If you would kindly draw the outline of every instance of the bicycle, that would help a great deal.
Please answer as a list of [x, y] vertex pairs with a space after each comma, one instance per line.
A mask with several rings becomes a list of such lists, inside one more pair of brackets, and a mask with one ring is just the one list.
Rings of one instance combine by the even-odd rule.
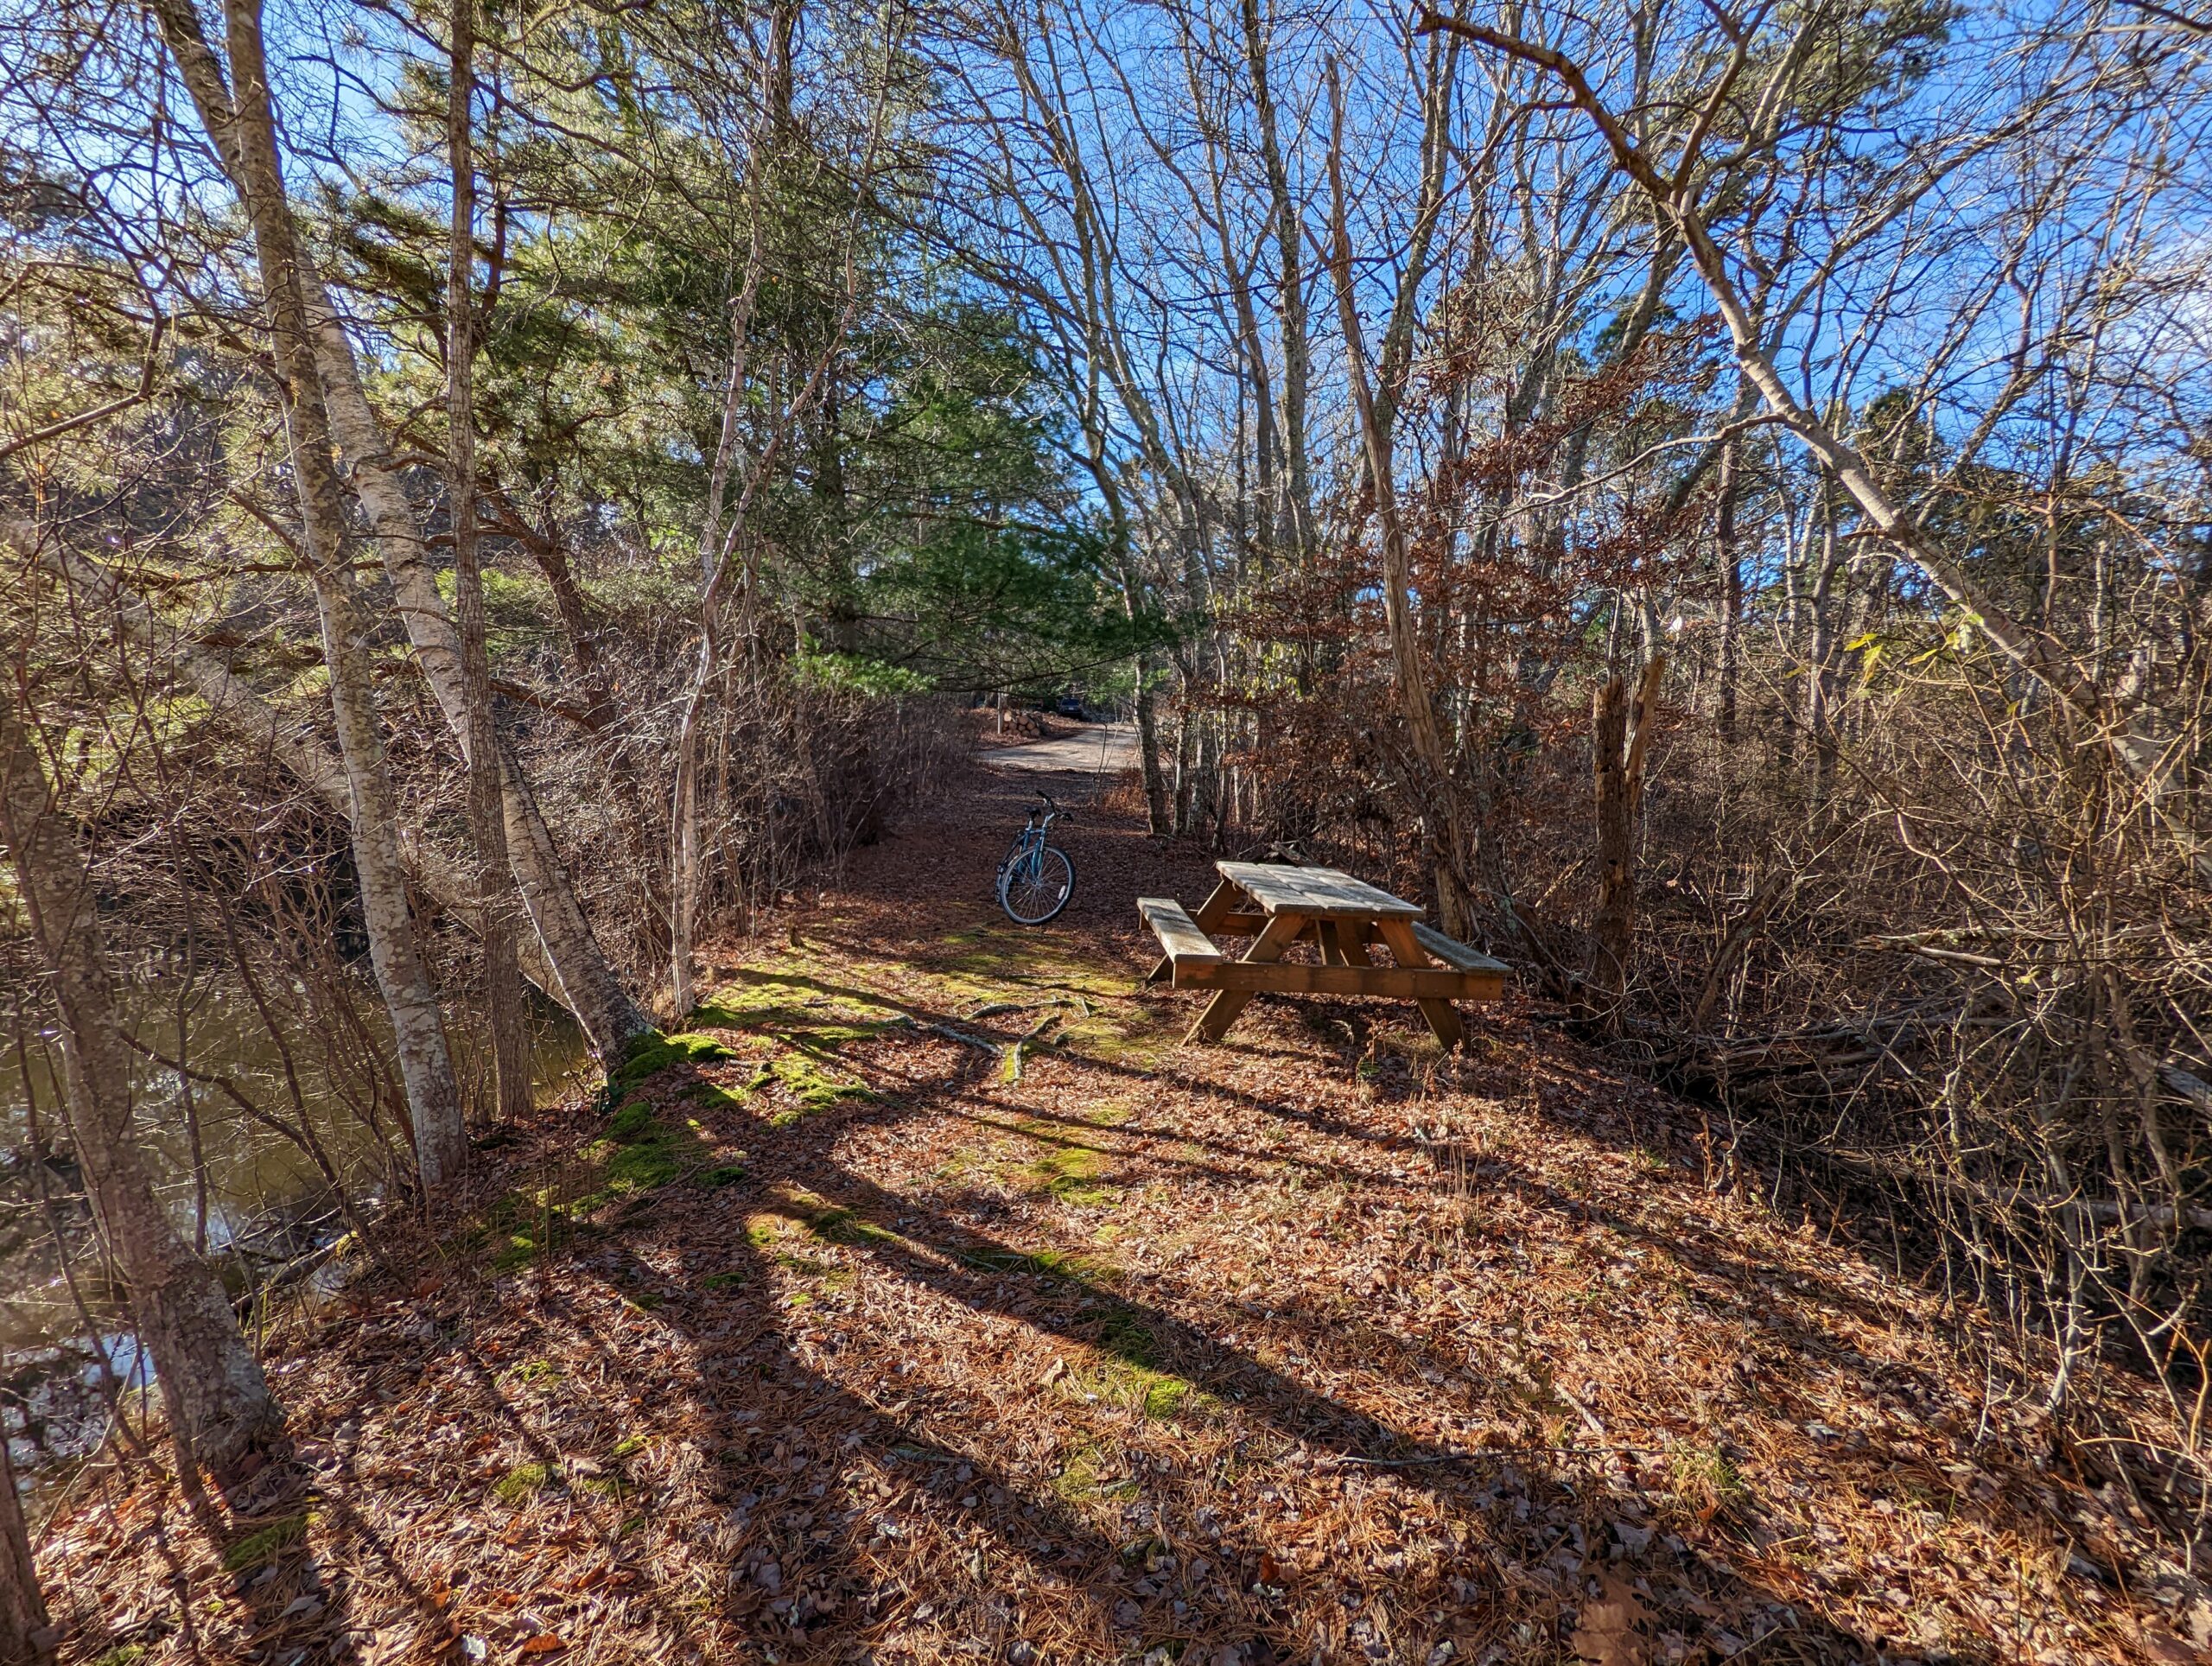
[[1054, 821], [1073, 817], [1073, 811], [1060, 809], [1048, 794], [1038, 792], [1041, 804], [1027, 810], [1025, 827], [1014, 840], [997, 872], [996, 893], [1003, 911], [1017, 924], [1038, 925], [1055, 919], [1071, 900], [1075, 882], [1072, 862], [1063, 850], [1046, 842]]

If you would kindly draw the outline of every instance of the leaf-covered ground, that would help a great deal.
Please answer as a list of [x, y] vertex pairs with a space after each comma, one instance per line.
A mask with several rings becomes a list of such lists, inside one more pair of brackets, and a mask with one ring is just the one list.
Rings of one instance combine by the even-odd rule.
[[86, 1481], [55, 1523], [41, 1562], [79, 1661], [359, 1661], [1345, 1662], [2197, 1659], [2212, 1636], [2212, 1602], [2155, 1550], [2133, 1502], [2029, 1406], [1996, 1391], [1978, 1323], [1837, 1238], [1708, 1182], [1698, 1114], [1603, 1068], [1511, 1002], [1477, 1014], [1465, 1056], [1440, 1058], [1410, 1007], [1262, 999], [1218, 1048], [1179, 1046], [1198, 997], [1135, 989], [1148, 956], [1130, 903], [1138, 893], [1203, 896], [1207, 864], [1108, 807], [1068, 830], [1079, 895], [1052, 927], [1023, 932], [995, 912], [988, 885], [1022, 790], [988, 774], [875, 849], [772, 941], [722, 957], [703, 1008], [601, 1101], [555, 1112], [493, 1154], [470, 1218], [270, 1339], [298, 1456], [253, 1478], [233, 1516], [197, 1517], [143, 1466]]

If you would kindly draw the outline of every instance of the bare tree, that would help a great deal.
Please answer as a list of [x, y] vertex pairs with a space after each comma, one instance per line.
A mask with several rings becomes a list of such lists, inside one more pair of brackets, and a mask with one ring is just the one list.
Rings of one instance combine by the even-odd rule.
[[[1929, 532], [1923, 516], [1898, 503], [1863, 455], [1797, 394], [1777, 368], [1759, 321], [1745, 299], [1698, 204], [1703, 148], [1722, 108], [1754, 60], [1749, 17], [1729, 20], [1732, 53], [1693, 106], [1698, 111], [1668, 172], [1594, 89], [1579, 62], [1563, 52], [1512, 33], [1430, 11], [1423, 12], [1420, 29], [1471, 40], [1538, 67], [1556, 79], [1602, 137], [1620, 170], [1675, 230], [1726, 326], [1741, 372], [1777, 422], [1832, 475], [1878, 532], [1912, 561], [1997, 649], [2080, 715], [2145, 786], [2154, 803], [2190, 844], [2199, 871], [2212, 877], [2212, 843], [2190, 822], [2186, 809], [2170, 802], [2175, 760], [2166, 738], [2144, 730], [2145, 712], [2130, 710], [2096, 686], [2058, 639], [2015, 618], [1956, 555]], [[1798, 43], [1779, 54], [1775, 76], [1796, 60], [1828, 19], [1816, 8], [1796, 25]]]
[[57, 1013], [71, 1130], [102, 1237], [123, 1272], [137, 1328], [149, 1354], [181, 1453], [221, 1476], [277, 1430], [281, 1417], [214, 1270], [181, 1237], [156, 1195], [132, 1110], [130, 1063], [117, 1014], [90, 877], [21, 709], [24, 690], [15, 685], [0, 703], [0, 837], [48, 974]]
[[232, 0], [225, 10], [232, 82], [227, 88], [189, 0], [155, 0], [154, 13], [213, 143], [226, 160], [252, 227], [300, 509], [303, 547], [321, 609], [332, 698], [352, 801], [351, 828], [373, 963], [393, 1025], [423, 1184], [435, 1193], [458, 1180], [467, 1154], [461, 1110], [436, 997], [416, 938], [399, 855], [397, 820], [369, 669], [367, 626], [346, 556], [350, 538], [327, 408], [303, 294], [297, 232], [283, 186], [257, 0]]
[[1456, 50], [1430, 49], [1423, 92], [1420, 191], [1408, 249], [1396, 274], [1388, 321], [1372, 364], [1362, 325], [1344, 174], [1343, 94], [1337, 70], [1332, 66], [1331, 267], [1367, 487], [1379, 534], [1386, 626], [1402, 714], [1420, 769], [1440, 912], [1446, 932], [1465, 937], [1471, 930], [1473, 900], [1465, 866], [1472, 851], [1471, 826], [1438, 714], [1412, 589], [1409, 537], [1397, 501], [1396, 415], [1411, 368], [1418, 321], [1446, 186]]

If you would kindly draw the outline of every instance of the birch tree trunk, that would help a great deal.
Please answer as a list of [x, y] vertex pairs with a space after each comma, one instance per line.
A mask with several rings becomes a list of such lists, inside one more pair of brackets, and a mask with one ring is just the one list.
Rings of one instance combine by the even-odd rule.
[[[308, 302], [334, 433], [346, 458], [413, 647], [448, 723], [458, 737], [466, 734], [467, 703], [462, 689], [461, 641], [429, 563], [424, 543], [403, 487], [383, 429], [367, 400], [350, 341], [320, 286]], [[507, 847], [518, 888], [557, 981], [554, 992], [576, 1017], [599, 1055], [608, 1059], [652, 1025], [631, 998], [593, 934], [538, 808], [531, 782], [503, 736], [493, 739], [503, 797]]]
[[1148, 832], [1163, 836], [1173, 832], [1166, 785], [1160, 761], [1156, 705], [1150, 683], [1152, 659], [1148, 653], [1138, 656], [1135, 672], [1135, 718], [1138, 736], [1140, 769], [1147, 809]]
[[[428, 563], [425, 547], [380, 423], [367, 401], [351, 343], [318, 277], [302, 258], [297, 266], [330, 430], [343, 453], [393, 589], [403, 623], [447, 722], [459, 736], [467, 725], [458, 635]], [[499, 752], [509, 849], [521, 894], [554, 976], [550, 989], [575, 1014], [601, 1057], [611, 1056], [652, 1024], [631, 1000], [591, 933], [536, 804], [526, 776], [502, 741]], [[243, 197], [243, 162], [233, 134], [232, 99], [222, 67], [208, 47], [192, 0], [149, 0], [183, 81], [233, 183]]]
[[102, 1241], [123, 1273], [137, 1333], [149, 1352], [181, 1452], [221, 1476], [277, 1430], [282, 1418], [213, 1269], [192, 1251], [157, 1200], [138, 1141], [130, 1098], [131, 1063], [120, 1036], [90, 880], [67, 818], [56, 804], [45, 770], [12, 699], [0, 700], [0, 836], [21, 902], [48, 972], [56, 1009], [71, 1134]]
[[531, 1050], [515, 947], [516, 912], [505, 830], [477, 532], [476, 467], [473, 378], [475, 327], [474, 306], [475, 173], [473, 139], [475, 0], [452, 0], [447, 136], [452, 194], [448, 285], [447, 385], [448, 499], [466, 722], [463, 733], [484, 993], [498, 1118], [518, 1122], [531, 1110]]
[[[370, 671], [369, 634], [346, 561], [346, 512], [332, 454], [331, 433], [302, 297], [296, 230], [284, 191], [264, 60], [258, 0], [225, 0], [227, 41], [236, 102], [199, 111], [219, 152], [235, 159], [234, 181], [251, 226], [302, 524], [302, 546], [316, 591], [336, 728], [348, 781], [353, 851], [374, 971], [392, 1024], [422, 1184], [434, 1194], [458, 1179], [466, 1151], [460, 1100], [433, 986], [416, 938], [399, 854], [396, 809], [388, 779]], [[181, 67], [189, 54], [212, 60], [190, 0], [154, 0], [155, 13]]]

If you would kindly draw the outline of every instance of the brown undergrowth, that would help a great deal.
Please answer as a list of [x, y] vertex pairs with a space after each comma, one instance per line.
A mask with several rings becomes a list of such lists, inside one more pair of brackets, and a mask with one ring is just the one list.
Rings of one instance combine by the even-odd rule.
[[1993, 1396], [1981, 1326], [1823, 1231], [1709, 1186], [1693, 1113], [1598, 1067], [1511, 1003], [1480, 1015], [1465, 1056], [1440, 1058], [1411, 1008], [1262, 999], [1219, 1048], [1181, 1047], [1194, 997], [1133, 989], [1147, 957], [1130, 904], [1137, 892], [1203, 895], [1205, 864], [1108, 806], [1067, 831], [1080, 892], [1053, 926], [1024, 933], [992, 912], [988, 883], [1021, 789], [989, 779], [857, 859], [846, 886], [776, 928], [776, 947], [728, 952], [684, 1040], [601, 1103], [552, 1112], [487, 1162], [474, 1212], [270, 1339], [297, 1457], [253, 1478], [228, 1517], [196, 1517], [143, 1466], [101, 1476], [50, 1527], [41, 1562], [79, 1662], [753, 1661], [1540, 1661], [2190, 1659], [2212, 1636], [2212, 1605], [2150, 1542], [2129, 1499], [2084, 1485], [2064, 1440], [2033, 1408]]

